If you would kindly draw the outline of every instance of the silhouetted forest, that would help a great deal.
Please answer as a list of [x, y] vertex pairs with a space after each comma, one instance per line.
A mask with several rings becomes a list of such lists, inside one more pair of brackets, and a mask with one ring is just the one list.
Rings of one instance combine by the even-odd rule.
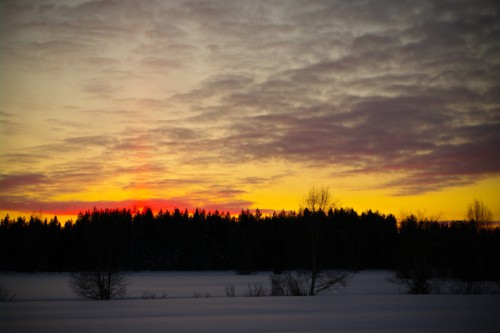
[[373, 269], [391, 269], [405, 273], [418, 272], [427, 276], [444, 276], [464, 280], [500, 280], [500, 228], [480, 228], [476, 223], [460, 221], [447, 223], [419, 220], [413, 215], [398, 224], [394, 216], [370, 211], [359, 214], [353, 209], [342, 209], [319, 211], [281, 212], [265, 217], [259, 212], [242, 211], [238, 217], [223, 213], [198, 210], [190, 214], [182, 210], [152, 212], [149, 208], [140, 213], [133, 213], [129, 210], [107, 209], [81, 212], [75, 222], [69, 221], [62, 225], [57, 218], [42, 221], [38, 217], [10, 219], [7, 215], [0, 223], [0, 270], [29, 272], [46, 271], [82, 271], [98, 269], [108, 269], [134, 271], [149, 270], [234, 270], [243, 274], [257, 271], [270, 270], [276, 273], [293, 269], [310, 269], [313, 261], [319, 269], [341, 268], [350, 270]]

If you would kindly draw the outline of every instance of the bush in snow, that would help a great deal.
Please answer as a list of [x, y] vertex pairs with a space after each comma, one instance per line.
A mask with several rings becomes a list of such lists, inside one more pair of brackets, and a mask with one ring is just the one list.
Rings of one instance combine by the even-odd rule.
[[16, 297], [15, 293], [14, 293], [9, 290], [5, 288], [0, 284], [0, 302], [9, 302], [14, 301]]
[[165, 299], [168, 297], [166, 293], [159, 294], [159, 295], [153, 292], [145, 291], [143, 291], [139, 298], [140, 299]]
[[318, 273], [314, 276], [315, 281], [314, 286], [312, 274], [308, 272], [287, 273], [279, 275], [271, 275], [271, 296], [314, 296], [324, 291], [334, 291], [346, 287], [349, 273], [341, 271], [327, 271]]
[[248, 288], [245, 292], [243, 296], [248, 297], [261, 297], [268, 296], [269, 292], [267, 288], [263, 287], [261, 283], [257, 283], [252, 284], [254, 285], [248, 284]]
[[225, 287], [225, 292], [227, 297], [235, 297], [236, 293], [235, 287], [234, 284], [231, 283], [227, 283]]
[[428, 272], [421, 269], [408, 269], [406, 270], [402, 270], [397, 272], [394, 278], [390, 279], [391, 282], [398, 284], [402, 286], [406, 289], [406, 293], [411, 294], [428, 294], [434, 291], [434, 281], [431, 276]]
[[89, 299], [98, 300], [107, 300], [126, 297], [126, 286], [127, 286], [124, 275], [122, 273], [111, 271], [106, 272], [100, 271], [92, 271], [90, 272], [80, 272], [74, 273], [70, 276], [69, 283], [70, 287], [76, 295]]
[[209, 298], [211, 296], [210, 293], [207, 292], [206, 294], [202, 294], [201, 292], [194, 292], [192, 296], [194, 298]]
[[459, 281], [455, 281], [450, 288], [451, 293], [454, 294], [476, 295], [483, 294], [491, 294], [495, 293], [495, 291], [491, 284], [485, 281]]

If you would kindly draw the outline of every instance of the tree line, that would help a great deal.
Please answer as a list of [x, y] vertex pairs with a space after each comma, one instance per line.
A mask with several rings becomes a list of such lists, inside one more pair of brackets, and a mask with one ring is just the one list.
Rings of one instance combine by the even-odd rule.
[[415, 282], [416, 292], [425, 287], [430, 277], [441, 276], [468, 282], [492, 280], [500, 281], [500, 228], [485, 227], [481, 222], [473, 220], [444, 223], [410, 215], [398, 223], [394, 216], [372, 211], [357, 213], [353, 208], [320, 209], [302, 209], [298, 212], [276, 212], [266, 217], [259, 211], [244, 210], [238, 216], [198, 209], [191, 213], [186, 210], [161, 211], [155, 214], [149, 209], [134, 213], [127, 209], [97, 209], [80, 213], [74, 222], [70, 220], [62, 225], [56, 217], [49, 220], [36, 217], [11, 219], [8, 215], [0, 222], [0, 270], [27, 272], [52, 271], [99, 271], [120, 270], [130, 271], [153, 270], [234, 270], [243, 274], [259, 271], [271, 271], [277, 274], [289, 270], [306, 270], [316, 272], [328, 269], [360, 270], [365, 269], [389, 269], [397, 271], [400, 277]]

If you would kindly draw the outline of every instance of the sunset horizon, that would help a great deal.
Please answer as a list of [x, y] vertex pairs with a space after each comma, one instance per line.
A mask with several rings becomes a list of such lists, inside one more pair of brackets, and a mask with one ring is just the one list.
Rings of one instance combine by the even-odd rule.
[[[156, 214], [168, 212], [172, 213], [176, 210], [193, 215], [197, 210], [209, 213], [230, 214], [236, 217], [243, 212], [248, 211], [254, 215], [258, 210], [263, 216], [269, 216], [275, 213], [288, 212], [300, 213], [303, 208], [300, 202], [306, 193], [302, 193], [298, 198], [295, 207], [278, 209], [243, 206], [227, 207], [219, 205], [205, 206], [197, 206], [184, 202], [161, 199], [148, 199], [112, 201], [78, 202], [50, 203], [39, 203], [39, 207], [44, 207], [44, 209], [32, 209], [28, 208], [16, 210], [1, 210], [0, 215], [2, 219], [8, 216], [10, 219], [23, 218], [27, 219], [34, 217], [43, 220], [50, 220], [57, 216], [59, 222], [74, 221], [82, 214], [89, 212], [107, 210], [126, 210], [134, 214], [141, 214], [149, 210]], [[381, 209], [376, 206], [357, 206], [345, 204], [334, 196], [335, 203], [327, 209], [352, 209], [359, 213], [371, 211], [395, 216], [398, 221], [402, 221], [409, 216], [413, 215], [419, 218], [445, 222], [467, 220], [466, 211], [470, 204], [475, 200], [481, 201], [489, 209], [494, 206], [481, 198], [474, 197], [457, 208], [455, 217], [451, 217], [438, 210], [429, 210], [425, 206], [420, 207], [416, 205], [412, 207], [402, 206], [397, 209]], [[500, 225], [498, 215], [493, 214], [492, 226]]]
[[245, 210], [265, 212], [299, 211], [301, 199], [312, 186], [328, 187], [338, 206], [361, 212], [370, 210], [399, 217], [407, 213], [420, 213], [446, 221], [464, 220], [467, 207], [474, 200], [481, 200], [493, 212], [493, 221], [500, 221], [500, 68], [500, 9], [495, 1], [468, 2], [316, 1], [147, 1], [46, 0], [42, 1], [7, 1], [0, 3], [0, 69], [0, 217], [39, 216], [49, 219], [56, 215], [61, 222], [76, 218], [78, 213], [95, 209], [141, 209], [149, 206], [154, 212], [177, 209], [193, 212], [196, 208], [235, 214]]

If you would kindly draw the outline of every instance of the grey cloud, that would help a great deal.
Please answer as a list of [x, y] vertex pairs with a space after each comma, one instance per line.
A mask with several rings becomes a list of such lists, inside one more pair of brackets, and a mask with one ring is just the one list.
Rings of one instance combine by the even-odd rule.
[[103, 68], [112, 68], [120, 65], [121, 61], [117, 59], [109, 58], [111, 57], [106, 57], [90, 56], [85, 59], [88, 64], [92, 66], [95, 66]]
[[10, 63], [14, 64], [28, 70], [46, 71], [52, 71], [60, 69], [63, 65], [77, 65], [82, 56], [87, 58], [96, 52], [93, 46], [79, 42], [75, 42], [67, 40], [50, 40], [48, 41], [37, 41], [15, 42], [9, 45], [5, 50], [5, 55]]
[[75, 5], [60, 3], [45, 6], [34, 2], [26, 2], [23, 6], [8, 2], [3, 2], [1, 7], [4, 11], [2, 29], [5, 33], [4, 50], [11, 63], [15, 63], [24, 66], [28, 65], [30, 69], [51, 70], [65, 66], [80, 66], [85, 63], [95, 66], [116, 64], [118, 60], [104, 56], [110, 44], [128, 42], [143, 31], [138, 24], [140, 20], [148, 17], [148, 13], [139, 2], [90, 1]]
[[264, 184], [268, 182], [269, 180], [268, 178], [262, 177], [245, 177], [240, 180], [240, 182], [243, 184], [250, 184], [255, 185]]
[[196, 58], [199, 54], [199, 48], [196, 46], [183, 43], [159, 42], [154, 40], [147, 44], [141, 44], [130, 52], [134, 55], [135, 61], [144, 68], [151, 70], [153, 74], [157, 71], [164, 70], [174, 70], [189, 69], [196, 62]]
[[146, 57], [141, 60], [141, 65], [145, 66], [146, 67], [150, 67], [156, 69], [162, 68], [165, 69], [178, 69], [184, 66], [184, 61], [170, 60], [158, 57]]
[[125, 115], [130, 117], [139, 118], [139, 119], [143, 117], [143, 111], [146, 110], [149, 112], [156, 111], [162, 111], [166, 109], [169, 105], [167, 99], [157, 98], [132, 98], [128, 97], [124, 98], [119, 98], [113, 99], [118, 102], [123, 103], [130, 109], [128, 110], [121, 110], [109, 111], [106, 113], [124, 116]]
[[187, 93], [176, 95], [172, 97], [173, 101], [201, 104], [199, 102], [206, 98], [214, 99], [214, 97], [221, 98], [238, 92], [248, 87], [253, 83], [253, 79], [251, 76], [244, 74], [218, 74], [207, 79], [199, 84], [199, 87]]
[[39, 152], [35, 152], [31, 153], [30, 152], [24, 153], [18, 152], [16, 153], [8, 153], [0, 155], [0, 160], [3, 165], [14, 165], [19, 166], [23, 168], [26, 168], [43, 160], [49, 159], [49, 157]]
[[24, 127], [22, 123], [18, 121], [14, 120], [17, 119], [13, 113], [0, 111], [0, 134], [11, 136], [9, 135], [15, 135]]
[[[47, 176], [50, 180], [50, 188], [51, 192], [55, 191], [57, 193], [71, 193], [73, 194], [86, 191], [85, 190], [90, 186], [97, 184], [109, 183], [114, 175], [114, 170], [101, 161], [96, 158], [92, 161], [87, 161], [86, 159], [74, 160], [67, 162], [60, 162], [53, 165]], [[38, 197], [43, 198], [43, 192], [42, 194]]]
[[207, 189], [203, 191], [197, 192], [197, 195], [203, 197], [209, 197], [213, 199], [218, 198], [226, 199], [229, 198], [233, 198], [241, 195], [247, 192], [245, 191], [218, 184], [213, 184], [207, 187]]
[[[64, 160], [67, 152], [73, 152], [77, 151], [81, 154], [88, 153], [91, 149], [98, 148], [98, 151], [103, 152], [117, 144], [118, 140], [108, 135], [91, 135], [87, 136], [77, 136], [65, 138], [55, 143], [36, 146], [26, 149], [27, 153], [21, 155], [21, 160], [25, 159], [32, 160], [41, 158], [45, 154], [50, 154], [51, 158], [55, 160], [59, 159]], [[11, 154], [13, 159], [20, 154]], [[75, 166], [79, 165], [80, 161], [75, 161]]]
[[293, 170], [281, 170], [280, 173], [272, 174], [265, 177], [257, 176], [239, 177], [236, 183], [241, 186], [246, 186], [250, 185], [256, 188], [264, 188], [279, 183], [283, 178], [291, 176], [295, 174]]
[[402, 45], [400, 38], [393, 36], [370, 34], [365, 34], [353, 39], [351, 50], [353, 53], [357, 53], [363, 55], [370, 55], [373, 51], [380, 52], [380, 49], [385, 49], [386, 53], [392, 49], [401, 47]]
[[[41, 55], [59, 52], [62, 57], [74, 56], [98, 67], [100, 76], [81, 85], [82, 89], [91, 95], [128, 103], [131, 117], [143, 109], [154, 110], [159, 120], [150, 131], [127, 131], [111, 142], [104, 138], [76, 138], [64, 143], [63, 148], [72, 149], [77, 143], [90, 146], [101, 143], [118, 157], [127, 151], [136, 150], [175, 156], [186, 163], [237, 163], [274, 158], [304, 165], [347, 169], [353, 174], [364, 172], [402, 174], [393, 182], [377, 185], [402, 189], [399, 194], [419, 193], [471, 182], [484, 176], [500, 173], [500, 163], [494, 153], [499, 142], [498, 133], [500, 102], [500, 46], [499, 5], [494, 1], [382, 1], [291, 1], [283, 2], [254, 1], [160, 2], [116, 2], [90, 1], [78, 6], [44, 7], [42, 15], [31, 23], [31, 9], [12, 4], [7, 6], [20, 15], [7, 23], [7, 31], [21, 36], [40, 27], [42, 32], [52, 31], [52, 39], [48, 40], [39, 32], [38, 39], [15, 45], [10, 39], [8, 50], [18, 52], [33, 49]], [[173, 67], [194, 71], [199, 66], [217, 74], [206, 77], [200, 72], [198, 87], [170, 98], [145, 99], [123, 98], [118, 82], [124, 82], [133, 76], [137, 79], [158, 78]], [[106, 55], [107, 32], [113, 41], [131, 39], [128, 57], [117, 59]], [[123, 61], [132, 63], [142, 71], [121, 72], [118, 67]], [[80, 36], [77, 43], [71, 36]], [[248, 179], [257, 182], [266, 180]]]
[[[193, 185], [202, 187], [206, 187], [208, 185], [209, 181], [206, 179], [186, 176], [182, 177], [170, 174], [169, 177], [165, 175], [169, 173], [163, 168], [157, 168], [155, 175], [159, 175], [159, 171], [163, 173], [163, 177], [159, 176], [158, 178], [143, 180], [139, 182], [133, 181], [129, 183], [123, 185], [123, 189], [131, 189], [139, 187], [149, 189], [163, 189], [165, 190], [181, 188], [187, 185], [191, 186]], [[129, 172], [132, 174], [136, 174], [137, 170], [134, 168], [127, 168], [127, 172]], [[147, 167], [149, 172], [151, 173], [149, 169], [151, 167], [148, 165]]]
[[169, 22], [163, 21], [159, 21], [153, 26], [148, 30], [144, 33], [153, 40], [158, 41], [163, 41], [171, 43], [172, 40], [182, 40], [187, 37], [187, 33], [181, 28], [176, 25]]
[[64, 140], [64, 143], [66, 143], [72, 146], [83, 146], [87, 147], [92, 146], [105, 147], [110, 145], [116, 142], [116, 140], [108, 136], [104, 135], [93, 135], [93, 136], [71, 137]]
[[95, 78], [85, 83], [82, 87], [82, 91], [88, 94], [93, 97], [107, 99], [111, 99], [118, 98], [119, 94], [123, 91], [123, 88], [114, 84], [109, 83], [109, 79], [99, 79]]
[[192, 142], [198, 140], [201, 136], [200, 132], [193, 129], [180, 127], [176, 127], [171, 125], [163, 125], [151, 130], [150, 133], [156, 135], [157, 142], [172, 143], [180, 142], [185, 141]]
[[393, 165], [392, 168], [402, 168], [409, 171], [411, 176], [388, 184], [389, 186], [394, 185], [401, 188], [398, 194], [417, 194], [430, 191], [434, 191], [441, 188], [472, 184], [479, 179], [499, 173], [500, 159], [496, 153], [497, 143], [500, 138], [499, 131], [499, 124], [494, 125], [475, 126], [466, 129], [462, 128], [457, 132], [470, 132], [461, 139], [468, 138], [470, 141], [454, 144], [445, 144], [437, 146], [431, 153], [418, 156], [412, 155], [408, 157], [398, 165]]
[[2, 117], [9, 118], [14, 116], [14, 114], [9, 112], [0, 111], [0, 117]]
[[[67, 131], [67, 130], [76, 132], [81, 133], [81, 129], [86, 127], [89, 125], [81, 122], [82, 121], [65, 120], [57, 118], [49, 118], [44, 121], [47, 127], [52, 131], [60, 132]], [[75, 112], [79, 111], [78, 108], [67, 107], [67, 109]]]
[[[478, 176], [500, 172], [500, 162], [488, 153], [499, 139], [493, 134], [498, 123], [481, 127], [482, 135], [469, 133], [479, 129], [466, 127], [471, 117], [483, 124], [492, 119], [488, 112], [468, 108], [466, 103], [481, 99], [481, 95], [464, 87], [434, 88], [407, 85], [402, 96], [388, 97], [379, 96], [342, 98], [347, 109], [321, 102], [315, 107], [303, 108], [294, 106], [283, 115], [269, 107], [270, 113], [259, 114], [265, 104], [283, 110], [275, 100], [283, 97], [278, 94], [262, 94], [256, 83], [248, 89], [222, 100], [225, 104], [219, 105], [220, 111], [231, 118], [231, 111], [243, 106], [254, 109], [249, 115], [233, 117], [228, 135], [206, 145], [216, 148], [218, 159], [222, 156], [237, 156], [254, 159], [281, 158], [305, 164], [326, 163], [352, 168], [353, 172], [366, 172], [383, 173], [391, 170], [407, 172], [408, 176], [394, 183], [382, 184], [380, 186], [402, 186], [405, 194], [429, 191], [470, 182]], [[304, 92], [300, 95], [307, 97], [311, 92], [299, 82], [288, 82], [289, 89]], [[484, 152], [476, 154], [473, 163], [466, 162], [470, 146], [478, 153], [477, 145], [488, 147]], [[468, 164], [469, 168], [456, 168], [461, 162]], [[222, 86], [217, 90], [229, 91]], [[270, 82], [262, 84], [273, 86]]]
[[[55, 193], [77, 193], [83, 190], [87, 186], [104, 180], [102, 177], [101, 166], [97, 163], [87, 163], [84, 161], [74, 161], [68, 164], [60, 163], [54, 164], [49, 172], [39, 173], [13, 174], [8, 174], [0, 176], [0, 186], [5, 190], [4, 197], [6, 201], [19, 196], [23, 198], [22, 202], [28, 204], [34, 200], [41, 200], [50, 198]], [[75, 184], [82, 184], [76, 187]], [[110, 175], [104, 175], [105, 178]], [[8, 209], [13, 209], [13, 206]]]
[[68, 201], [56, 201], [50, 200], [46, 197], [31, 198], [28, 200], [23, 196], [13, 194], [5, 195], [0, 195], [0, 209], [12, 210], [24, 212], [31, 212], [35, 211], [40, 212], [48, 211], [57, 214], [68, 214], [75, 215], [81, 212], [93, 209], [94, 207], [98, 209], [111, 208], [127, 208], [145, 206], [151, 207], [155, 212], [161, 209], [173, 210], [174, 208], [187, 209], [192, 212], [198, 207], [213, 211], [216, 210], [227, 212], [238, 213], [244, 207], [248, 207], [252, 206], [253, 202], [246, 200], [237, 199], [236, 196], [241, 192], [228, 190], [230, 197], [220, 198], [220, 201], [216, 195], [213, 200], [206, 197], [197, 197], [198, 192], [192, 193], [188, 193], [182, 196], [168, 197], [163, 199], [149, 198], [138, 200], [106, 201], [76, 201], [72, 200]]
[[16, 190], [20, 188], [27, 187], [32, 188], [37, 186], [37, 185], [45, 183], [48, 179], [42, 174], [34, 173], [32, 174], [29, 173], [25, 174], [8, 174], [0, 175], [0, 187], [4, 193], [8, 194], [12, 190]]
[[133, 153], [148, 152], [152, 153], [157, 151], [158, 149], [154, 142], [152, 142], [147, 134], [136, 136], [122, 139], [110, 149], [110, 153], [120, 156], [127, 152], [131, 154]]
[[93, 117], [93, 119], [98, 119], [102, 117], [115, 117], [120, 118], [124, 116], [126, 118], [130, 117], [131, 118], [137, 116], [137, 112], [131, 110], [109, 109], [76, 109], [76, 111], [81, 112], [88, 115]]

